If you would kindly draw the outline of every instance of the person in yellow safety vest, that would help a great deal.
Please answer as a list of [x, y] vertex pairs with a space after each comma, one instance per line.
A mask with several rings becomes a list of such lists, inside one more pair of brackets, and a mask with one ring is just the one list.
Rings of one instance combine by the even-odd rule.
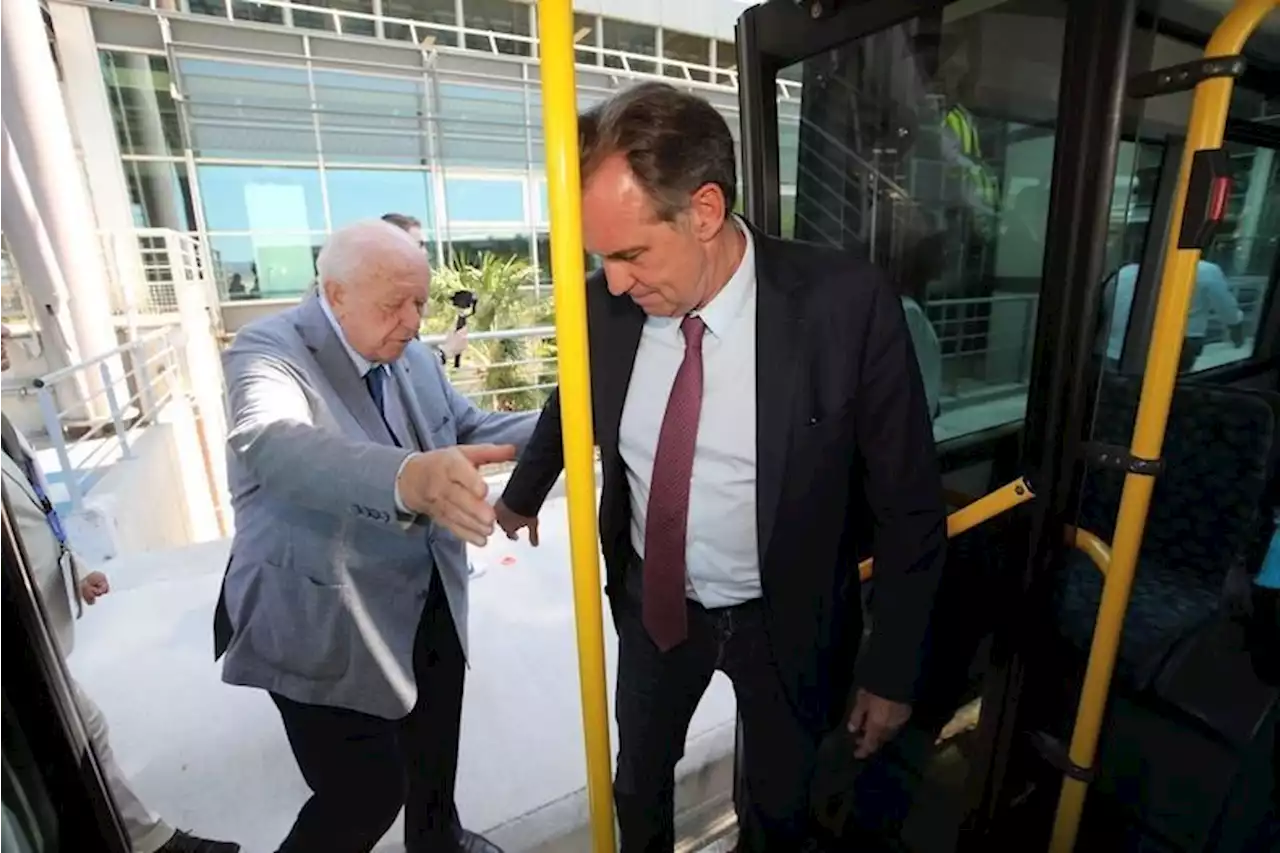
[[985, 232], [994, 224], [999, 205], [999, 190], [998, 181], [984, 163], [976, 122], [970, 111], [956, 103], [948, 110], [943, 118], [943, 149], [954, 166], [960, 173], [967, 201], [977, 214], [978, 225]]

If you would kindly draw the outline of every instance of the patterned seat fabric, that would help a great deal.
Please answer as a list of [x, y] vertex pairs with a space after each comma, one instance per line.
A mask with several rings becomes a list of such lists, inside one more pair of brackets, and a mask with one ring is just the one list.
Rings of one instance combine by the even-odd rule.
[[[1151, 681], [1174, 643], [1215, 611], [1228, 570], [1249, 553], [1258, 529], [1259, 506], [1269, 473], [1276, 418], [1270, 401], [1259, 395], [1218, 387], [1189, 384], [1178, 387], [1173, 398], [1163, 452], [1165, 467], [1156, 484], [1121, 640], [1116, 672], [1119, 681], [1139, 691]], [[1102, 590], [1102, 577], [1087, 559], [1074, 553], [1069, 556], [1059, 579], [1057, 601], [1061, 634], [1079, 650], [1088, 652]], [[1096, 442], [1127, 447], [1132, 434], [1140, 386], [1136, 379], [1109, 375], [1100, 392], [1093, 435]], [[1122, 472], [1090, 469], [1083, 488], [1079, 525], [1111, 541], [1124, 478]]]

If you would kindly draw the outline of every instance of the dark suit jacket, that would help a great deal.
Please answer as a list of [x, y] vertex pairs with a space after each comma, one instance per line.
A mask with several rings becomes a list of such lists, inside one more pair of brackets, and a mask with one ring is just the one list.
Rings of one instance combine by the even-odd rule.
[[[857, 568], [860, 556], [874, 555], [873, 631], [858, 663], [857, 685], [888, 699], [910, 702], [915, 693], [946, 544], [945, 514], [926, 397], [899, 298], [876, 268], [841, 251], [757, 235], [757, 501], [760, 565], [771, 640], [785, 684], [802, 719], [818, 729], [832, 725], [845, 708], [863, 627]], [[628, 297], [611, 297], [602, 271], [587, 279], [587, 303], [595, 439], [601, 451], [603, 482], [599, 521], [610, 599], [621, 593], [630, 555], [628, 486], [619, 446], [619, 426], [645, 315]], [[535, 516], [563, 467], [558, 390], [551, 396], [502, 498], [516, 514]]]

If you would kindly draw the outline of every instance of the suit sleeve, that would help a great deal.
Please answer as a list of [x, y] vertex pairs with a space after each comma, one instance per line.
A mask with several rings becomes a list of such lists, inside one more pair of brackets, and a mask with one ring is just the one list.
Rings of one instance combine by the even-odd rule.
[[523, 451], [530, 439], [539, 416], [536, 412], [500, 412], [483, 410], [455, 389], [448, 379], [438, 359], [432, 358], [431, 362], [436, 370], [454, 419], [459, 444], [510, 444], [515, 446], [518, 454]]
[[946, 515], [926, 396], [900, 300], [882, 283], [874, 291], [857, 395], [856, 418], [857, 443], [861, 450], [862, 483], [873, 520], [874, 589], [871, 605], [871, 635], [858, 663], [857, 684], [875, 695], [895, 701], [910, 702], [914, 697], [922, 666], [936, 591], [942, 574], [946, 544]]
[[274, 351], [275, 347], [251, 330], [242, 330], [225, 359], [229, 408], [228, 448], [263, 489], [290, 503], [338, 516], [347, 515], [382, 526], [398, 524], [395, 491], [396, 476], [409, 450], [351, 439], [315, 425], [312, 407], [296, 371]]
[[502, 500], [513, 512], [526, 517], [535, 517], [561, 473], [564, 465], [559, 398], [559, 389], [555, 388], [543, 409], [531, 436], [503, 493]]

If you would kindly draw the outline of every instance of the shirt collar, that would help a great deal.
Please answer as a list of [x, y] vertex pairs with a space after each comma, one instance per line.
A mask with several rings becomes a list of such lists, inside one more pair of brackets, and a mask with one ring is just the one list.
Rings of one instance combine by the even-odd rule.
[[342, 344], [358, 373], [363, 378], [372, 369], [377, 366], [357, 352], [349, 343], [323, 291], [319, 290], [318, 297], [323, 311], [334, 332]]
[[701, 317], [708, 331], [719, 338], [723, 337], [741, 314], [756, 288], [754, 240], [750, 229], [738, 217], [733, 216], [734, 224], [743, 235], [746, 241], [743, 255], [735, 271], [720, 292], [705, 306], [695, 313]]

